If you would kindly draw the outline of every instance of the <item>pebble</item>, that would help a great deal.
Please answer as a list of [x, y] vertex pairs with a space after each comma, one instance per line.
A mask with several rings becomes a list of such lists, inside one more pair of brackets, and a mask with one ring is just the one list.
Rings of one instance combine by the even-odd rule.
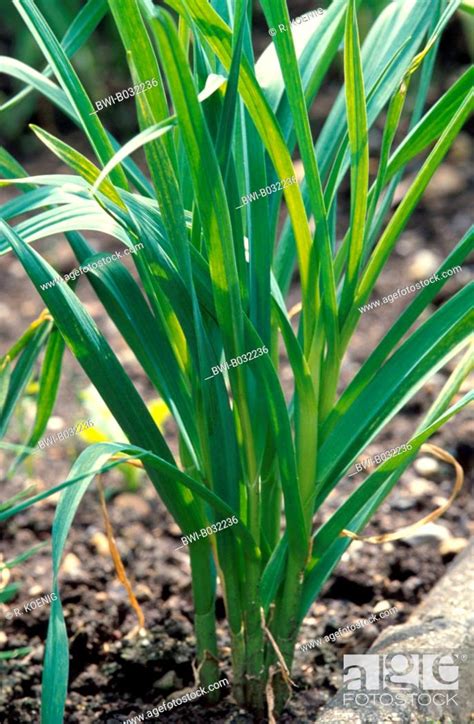
[[425, 543], [430, 543], [434, 541], [445, 541], [451, 537], [449, 530], [441, 524], [432, 523], [428, 523], [422, 527], [415, 533], [404, 538], [405, 542], [413, 547]]
[[147, 600], [151, 600], [153, 597], [153, 593], [149, 587], [145, 584], [141, 583], [137, 583], [134, 590], [136, 597], [139, 601]]
[[62, 567], [63, 573], [73, 576], [82, 573], [81, 563], [78, 557], [73, 553], [68, 553], [65, 557]]
[[404, 496], [400, 496], [392, 502], [392, 507], [396, 510], [404, 511], [412, 508], [416, 506], [417, 502], [416, 498]]
[[379, 602], [374, 606], [373, 611], [375, 613], [380, 613], [380, 612], [391, 608], [391, 603], [387, 600], [383, 600]]
[[412, 576], [403, 583], [403, 589], [405, 596], [411, 597], [411, 595], [416, 594], [419, 590], [423, 588], [423, 583], [422, 579], [416, 576]]
[[161, 678], [156, 681], [153, 688], [164, 691], [165, 690], [175, 689], [176, 680], [177, 676], [175, 670], [170, 670], [165, 673]]
[[438, 488], [433, 482], [420, 477], [421, 478], [415, 478], [408, 482], [408, 487], [410, 492], [415, 498], [419, 498], [425, 496], [432, 496], [438, 492]]
[[43, 594], [43, 590], [42, 586], [38, 585], [34, 585], [28, 589], [28, 595], [32, 596], [33, 597], [39, 596]]
[[380, 601], [374, 605], [374, 613], [380, 613], [380, 611], [385, 611], [386, 609], [391, 607], [390, 605], [390, 601], [386, 601], [385, 599], [382, 601]]
[[417, 459], [414, 464], [414, 468], [419, 475], [423, 477], [432, 477], [436, 475], [439, 471], [439, 465], [436, 459], [430, 457], [426, 457], [424, 456]]
[[51, 416], [48, 421], [47, 430], [54, 431], [62, 431], [66, 426], [66, 422], [62, 417], [58, 416]]
[[441, 542], [439, 549], [440, 555], [443, 557], [451, 555], [455, 555], [459, 553], [467, 546], [468, 542], [467, 538], [457, 537], [452, 537]]
[[90, 540], [92, 545], [93, 545], [99, 555], [106, 556], [110, 556], [110, 551], [109, 547], [108, 540], [105, 534], [100, 531], [96, 531], [92, 536]]
[[362, 628], [359, 635], [361, 641], [364, 641], [367, 646], [373, 642], [379, 635], [379, 631], [376, 625], [371, 623]]
[[422, 249], [416, 253], [409, 267], [408, 274], [411, 281], [416, 281], [425, 279], [431, 276], [439, 266], [442, 260], [437, 254], [428, 249]]

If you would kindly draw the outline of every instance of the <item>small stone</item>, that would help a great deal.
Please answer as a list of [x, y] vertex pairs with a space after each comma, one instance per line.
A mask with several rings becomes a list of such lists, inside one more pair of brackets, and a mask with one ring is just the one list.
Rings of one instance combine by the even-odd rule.
[[457, 555], [459, 553], [467, 546], [468, 540], [464, 538], [460, 537], [453, 537], [442, 541], [439, 547], [440, 556], [445, 557]]
[[28, 589], [28, 595], [35, 597], [39, 596], [44, 593], [43, 592], [43, 588], [38, 585], [34, 585]]
[[364, 645], [368, 646], [370, 644], [378, 637], [379, 631], [376, 625], [371, 623], [362, 628], [359, 635], [360, 639], [364, 641]]
[[415, 254], [413, 260], [410, 265], [408, 272], [410, 280], [413, 281], [423, 280], [431, 276], [439, 266], [441, 262], [441, 258], [430, 250], [426, 249], [422, 249]]
[[431, 496], [435, 494], [438, 490], [438, 488], [433, 482], [420, 477], [412, 479], [408, 484], [409, 490], [412, 495], [416, 498], [419, 498], [425, 496]]
[[65, 557], [62, 566], [62, 571], [66, 574], [71, 576], [75, 576], [82, 573], [81, 563], [78, 557], [73, 553], [68, 553]]
[[160, 679], [159, 678], [153, 687], [161, 691], [170, 690], [175, 688], [176, 677], [176, 673], [174, 670], [170, 670], [163, 675]]
[[416, 546], [420, 544], [429, 543], [436, 541], [440, 542], [445, 541], [451, 537], [449, 530], [442, 525], [434, 523], [428, 523], [423, 526], [415, 533], [404, 538], [404, 541], [411, 546]]
[[94, 547], [99, 555], [106, 556], [110, 556], [110, 551], [109, 547], [108, 540], [105, 534], [100, 531], [96, 531], [91, 538], [91, 543]]
[[423, 583], [422, 579], [416, 576], [413, 576], [403, 582], [403, 588], [405, 595], [409, 597], [414, 594], [415, 594], [423, 588]]
[[402, 511], [410, 509], [416, 506], [417, 502], [415, 498], [411, 497], [404, 496], [400, 496], [392, 502], [392, 507], [396, 510]]
[[34, 649], [31, 653], [31, 655], [32, 661], [37, 662], [41, 662], [42, 664], [44, 657], [44, 644], [40, 644], [36, 646], [35, 645]]
[[423, 477], [434, 477], [439, 471], [439, 465], [437, 461], [433, 458], [429, 457], [420, 457], [415, 461], [414, 466], [415, 469], [418, 474]]
[[49, 418], [47, 429], [53, 431], [62, 431], [66, 426], [65, 420], [59, 416], [53, 416]]
[[138, 583], [135, 587], [134, 592], [136, 597], [139, 601], [150, 600], [153, 598], [153, 593], [147, 585], [142, 583]]
[[377, 614], [384, 610], [392, 608], [390, 602], [386, 600], [382, 600], [375, 605], [373, 609], [373, 612]]

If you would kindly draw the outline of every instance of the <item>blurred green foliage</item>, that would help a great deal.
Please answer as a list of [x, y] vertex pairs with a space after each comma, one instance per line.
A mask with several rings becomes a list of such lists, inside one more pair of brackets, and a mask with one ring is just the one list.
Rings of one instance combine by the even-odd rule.
[[[94, 57], [90, 47], [84, 47], [74, 55], [73, 62], [78, 72], [86, 74], [89, 80], [88, 90], [92, 98], [100, 98], [108, 94], [111, 83], [118, 88], [123, 87], [129, 77], [114, 24], [107, 13], [98, 30], [98, 44], [101, 50], [101, 59], [100, 72], [97, 72], [97, 56]], [[0, 32], [0, 55], [6, 55], [17, 58], [23, 62], [40, 70], [44, 67], [43, 56], [38, 46], [27, 29], [14, 6], [11, 2], [6, 2], [2, 8], [2, 20]], [[25, 151], [29, 149], [21, 137], [24, 132], [26, 124], [34, 118], [34, 114], [48, 113], [47, 120], [49, 128], [56, 126], [56, 119], [49, 116], [49, 109], [43, 106], [36, 93], [30, 93], [6, 112], [0, 111], [1, 126], [0, 137], [2, 143], [7, 143], [20, 138], [20, 150]], [[51, 0], [37, 0], [36, 5], [43, 14], [58, 39], [62, 39], [78, 12], [86, 3], [82, 0], [67, 0], [59, 3]], [[0, 79], [0, 106], [24, 88], [24, 84], [2, 75]], [[118, 117], [117, 122], [119, 126], [127, 128], [127, 118]]]

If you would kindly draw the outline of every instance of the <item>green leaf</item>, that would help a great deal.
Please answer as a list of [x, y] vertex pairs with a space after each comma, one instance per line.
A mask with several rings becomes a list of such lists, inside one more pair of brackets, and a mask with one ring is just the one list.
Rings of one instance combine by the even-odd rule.
[[9, 659], [22, 657], [27, 655], [33, 651], [33, 647], [19, 647], [21, 648], [14, 649], [10, 651], [4, 651], [0, 652], [0, 660], [9, 660]]
[[438, 283], [434, 282], [424, 287], [387, 332], [342, 394], [321, 431], [321, 440], [324, 440], [328, 433], [332, 429], [337, 420], [344, 416], [350, 406], [356, 399], [362, 390], [374, 376], [399, 342], [449, 280], [449, 276], [443, 277], [443, 273], [463, 263], [474, 247], [474, 230], [472, 227], [436, 271], [435, 275], [440, 277]]
[[[272, 112], [253, 74], [247, 59], [243, 56], [240, 73], [239, 91], [269, 155], [279, 179], [287, 179], [294, 175], [293, 163], [280, 129]], [[229, 70], [232, 58], [231, 31], [209, 4], [203, 0], [190, 0], [184, 4], [181, 0], [168, 0], [168, 4], [186, 17], [191, 25], [195, 25], [214, 51], [225, 68]], [[300, 262], [300, 270], [303, 288], [306, 288], [309, 253], [311, 241], [307, 219], [299, 190], [296, 184], [291, 184], [285, 188], [284, 194], [294, 231]]]
[[[112, 183], [105, 178], [108, 174], [104, 173], [105, 168], [101, 175], [99, 169], [82, 154], [64, 142], [35, 125], [31, 125], [30, 127], [41, 141], [59, 158], [67, 165], [77, 172], [80, 176], [90, 183], [95, 185], [99, 190], [119, 206], [123, 207], [123, 203], [120, 198]], [[112, 160], [106, 165], [106, 169], [116, 156], [115, 154]]]
[[474, 288], [472, 282], [455, 295], [422, 324], [387, 361], [370, 380], [341, 417], [339, 417], [320, 448], [318, 464], [318, 479], [323, 484], [319, 499], [320, 503], [356, 457], [403, 405], [421, 386], [425, 380], [456, 352], [459, 346], [469, 333], [474, 314], [467, 303]]
[[405, 227], [411, 214], [419, 201], [433, 175], [445, 156], [468, 116], [473, 105], [474, 99], [474, 90], [462, 104], [454, 117], [447, 127], [398, 207], [380, 239], [373, 253], [357, 288], [355, 304], [348, 317], [343, 332], [343, 345], [347, 344], [359, 318], [359, 309], [367, 300], [371, 291], [399, 236]]
[[104, 167], [100, 174], [94, 179], [95, 183], [90, 193], [94, 193], [112, 171], [119, 164], [132, 153], [149, 143], [161, 137], [174, 128], [176, 121], [175, 117], [171, 117], [158, 124], [149, 127], [135, 136], [122, 146]]
[[[10, 373], [8, 362], [3, 368], [1, 374], [1, 384], [3, 388], [1, 396], [5, 399], [0, 410], [0, 439], [4, 436], [10, 420], [15, 408], [31, 378], [36, 363], [47, 339], [51, 327], [51, 323], [45, 320], [44, 323], [34, 330], [29, 340], [22, 351], [20, 356], [13, 370]], [[8, 381], [8, 392], [4, 391]]]
[[[399, 86], [402, 79], [422, 41], [423, 36], [429, 26], [432, 9], [432, 0], [394, 0], [383, 10], [371, 28], [363, 44], [362, 53], [365, 92], [370, 100], [367, 104], [367, 122], [370, 130], [388, 100]], [[322, 179], [326, 180], [337, 155], [344, 151], [340, 144], [347, 146], [347, 128], [344, 91], [341, 91], [326, 120], [315, 147], [315, 151], [319, 162]], [[279, 252], [275, 268], [278, 283], [286, 294], [290, 282], [293, 267], [294, 249], [290, 224], [286, 222], [280, 239]], [[309, 194], [307, 186], [303, 181], [302, 188], [305, 208], [309, 208]], [[350, 159], [347, 154], [343, 166], [347, 168]], [[397, 63], [390, 63], [397, 54]]]
[[[33, 0], [12, 0], [52, 68], [71, 105], [75, 110], [80, 120], [82, 128], [101, 162], [106, 163], [113, 154], [113, 148], [88, 96], [63, 49], [44, 19]], [[112, 179], [115, 184], [123, 188], [127, 188], [127, 182], [122, 170], [117, 168]]]
[[465, 0], [459, 4], [459, 9], [471, 15], [474, 15], [474, 4], [473, 0]]
[[340, 305], [340, 319], [342, 323], [348, 311], [352, 305], [360, 270], [365, 232], [365, 221], [367, 208], [369, 168], [368, 123], [358, 29], [354, 0], [350, 0], [348, 6], [344, 50], [344, 70], [348, 132], [351, 155], [351, 206], [348, 242], [348, 261]]
[[[141, 14], [137, 0], [107, 0], [128, 56], [131, 73], [135, 83], [153, 79], [157, 82], [147, 92], [145, 97], [137, 96], [138, 108], [146, 104], [151, 123], [156, 125], [164, 121], [170, 114], [159, 67], [150, 38]], [[170, 138], [163, 138], [163, 146], [171, 163], [175, 167], [175, 157], [174, 148]]]
[[432, 107], [402, 141], [392, 156], [387, 168], [387, 181], [391, 179], [394, 175], [410, 161], [438, 138], [451, 121], [457, 110], [471, 92], [474, 81], [474, 68], [470, 66], [449, 89]]
[[[80, 502], [97, 472], [113, 454], [129, 453], [133, 456], [138, 456], [151, 467], [161, 472], [166, 470], [164, 477], [182, 482], [207, 500], [225, 515], [232, 515], [234, 511], [204, 486], [178, 470], [167, 461], [151, 453], [133, 446], [110, 443], [100, 443], [89, 447], [83, 451], [72, 468], [67, 482], [76, 484], [68, 486], [62, 493], [55, 514], [52, 536], [53, 564], [53, 580], [52, 591], [56, 596], [51, 605], [44, 664], [42, 687], [42, 724], [49, 724], [63, 720], [67, 688], [69, 664], [68, 641], [59, 588], [59, 572], [62, 557], [71, 525]], [[233, 527], [236, 534], [240, 534], [250, 554], [258, 558], [259, 552], [245, 526], [240, 522]]]
[[[107, 0], [88, 0], [87, 4], [78, 12], [64, 36], [61, 44], [69, 58], [79, 49], [83, 46], [104, 16], [107, 9]], [[7, 102], [0, 106], [0, 112], [5, 111], [22, 101], [36, 88], [32, 84], [8, 100]], [[48, 64], [42, 72], [43, 76], [47, 77], [53, 72]]]
[[[64, 341], [58, 330], [53, 328], [49, 336], [47, 344], [39, 381], [39, 392], [37, 402], [37, 407], [35, 421], [31, 435], [26, 444], [29, 448], [34, 448], [40, 439], [46, 429], [50, 417], [53, 411], [59, 387], [63, 354], [65, 347]], [[20, 464], [29, 454], [26, 450], [14, 462], [9, 471], [9, 475], [12, 475], [15, 470]]]
[[[19, 260], [26, 270], [49, 309], [64, 339], [131, 442], [154, 452], [173, 463], [173, 456], [144, 403], [107, 342], [91, 318], [67, 284], [58, 285], [44, 290], [40, 287], [54, 276], [54, 270], [4, 222], [0, 221], [0, 228], [6, 236]], [[182, 529], [195, 530], [202, 519], [197, 506], [191, 506], [192, 495], [180, 489], [171, 492], [166, 488], [166, 483], [151, 470], [149, 476], [166, 505]]]
[[[291, 33], [277, 33], [274, 38], [295, 127], [295, 132], [304, 166], [311, 202], [311, 208], [316, 224], [316, 263], [321, 270], [322, 298], [329, 357], [333, 359], [333, 366], [338, 353], [337, 305], [335, 281], [327, 216], [319, 169], [314, 150], [303, 87]], [[307, 357], [311, 348], [315, 321], [318, 310], [316, 306], [317, 294], [312, 284], [307, 290], [303, 282], [303, 298], [305, 305], [305, 313], [303, 319], [305, 327], [304, 348]], [[288, 28], [290, 23], [289, 13], [284, 0], [261, 0], [269, 25], [277, 27], [281, 22]], [[302, 267], [300, 261], [300, 272], [303, 280], [309, 270]], [[311, 277], [318, 286], [319, 282], [318, 274]]]
[[336, 565], [338, 561], [351, 542], [349, 538], [338, 538], [343, 528], [358, 532], [364, 527], [397, 482], [402, 472], [416, 456], [422, 444], [432, 436], [437, 430], [462, 409], [473, 401], [474, 393], [470, 393], [431, 423], [426, 426], [408, 442], [412, 449], [402, 453], [380, 465], [349, 497], [317, 532], [313, 540], [313, 555], [308, 567], [304, 584], [300, 612], [300, 621], [303, 619], [312, 603]]

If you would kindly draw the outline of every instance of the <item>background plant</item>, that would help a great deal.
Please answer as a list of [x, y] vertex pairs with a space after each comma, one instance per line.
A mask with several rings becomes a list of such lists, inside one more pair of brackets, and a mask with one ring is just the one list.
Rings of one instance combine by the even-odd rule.
[[[74, 53], [56, 38], [33, 0], [12, 0], [52, 70], [51, 78], [12, 58], [0, 58], [0, 70], [40, 92], [84, 131], [97, 165], [62, 140], [33, 125], [34, 134], [75, 173], [31, 177], [4, 149], [0, 156], [3, 184], [16, 184], [21, 194], [1, 206], [0, 251], [15, 253], [48, 309], [1, 360], [0, 390], [2, 435], [44, 348], [35, 434], [44, 430], [58, 391], [64, 343], [71, 349], [129, 441], [91, 444], [77, 459], [66, 482], [8, 508], [0, 514], [3, 519], [62, 489], [53, 527], [54, 592], [44, 666], [42, 721], [62, 722], [67, 687], [68, 645], [58, 586], [61, 557], [77, 506], [96, 474], [137, 457], [185, 536], [234, 513], [240, 522], [213, 538], [200, 539], [190, 546], [199, 675], [204, 686], [219, 679], [214, 607], [217, 577], [222, 587], [232, 642], [233, 692], [238, 702], [255, 711], [280, 709], [286, 698], [295, 642], [301, 621], [350, 542], [341, 531], [361, 532], [429, 437], [470, 401], [472, 394], [451, 403], [473, 362], [467, 348], [471, 319], [468, 285], [426, 318], [425, 311], [446, 280], [425, 288], [414, 298], [344, 390], [338, 389], [341, 365], [365, 303], [420, 198], [466, 120], [472, 106], [472, 70], [465, 71], [429, 112], [423, 111], [440, 36], [460, 1], [396, 0], [379, 15], [360, 50], [356, 0], [335, 0], [310, 34], [279, 33], [257, 62], [251, 46], [252, 9], [249, 2], [168, 0], [176, 18], [147, 0], [109, 0], [108, 5], [125, 49], [131, 85], [155, 77], [159, 84], [135, 99], [140, 132], [123, 146], [106, 130], [68, 56]], [[179, 460], [174, 455], [113, 350], [81, 302], [74, 284], [40, 288], [57, 274], [32, 243], [61, 231], [80, 265], [104, 258], [84, 237], [83, 232], [102, 231], [128, 246], [143, 242], [143, 252], [132, 256], [136, 275], [117, 262], [89, 272], [87, 280], [174, 417], [179, 433]], [[433, 373], [464, 349], [465, 354], [409, 442], [412, 448], [379, 466], [322, 526], [313, 530], [313, 516], [358, 456]], [[307, 112], [343, 42], [345, 84], [314, 146]], [[236, 211], [241, 195], [294, 175], [293, 156], [302, 159], [304, 180]], [[96, 24], [90, 2], [67, 30], [77, 49], [88, 42]], [[212, 366], [265, 345], [270, 353], [206, 382]], [[425, 159], [401, 203], [392, 214], [392, 196], [406, 166], [422, 153]], [[376, 177], [369, 179], [369, 130], [384, 111], [385, 121]], [[336, 233], [338, 197], [345, 177], [350, 179], [351, 220], [341, 239]], [[290, 13], [284, 0], [261, 0], [268, 26], [290, 25]], [[297, 327], [293, 326], [285, 301], [296, 266], [301, 282], [301, 305]], [[474, 245], [471, 229], [450, 252], [439, 271], [462, 264]], [[292, 370], [294, 386], [289, 404], [278, 375], [280, 338]], [[394, 147], [409, 90], [413, 91], [409, 133]], [[143, 146], [146, 157], [146, 174], [129, 157]]]

